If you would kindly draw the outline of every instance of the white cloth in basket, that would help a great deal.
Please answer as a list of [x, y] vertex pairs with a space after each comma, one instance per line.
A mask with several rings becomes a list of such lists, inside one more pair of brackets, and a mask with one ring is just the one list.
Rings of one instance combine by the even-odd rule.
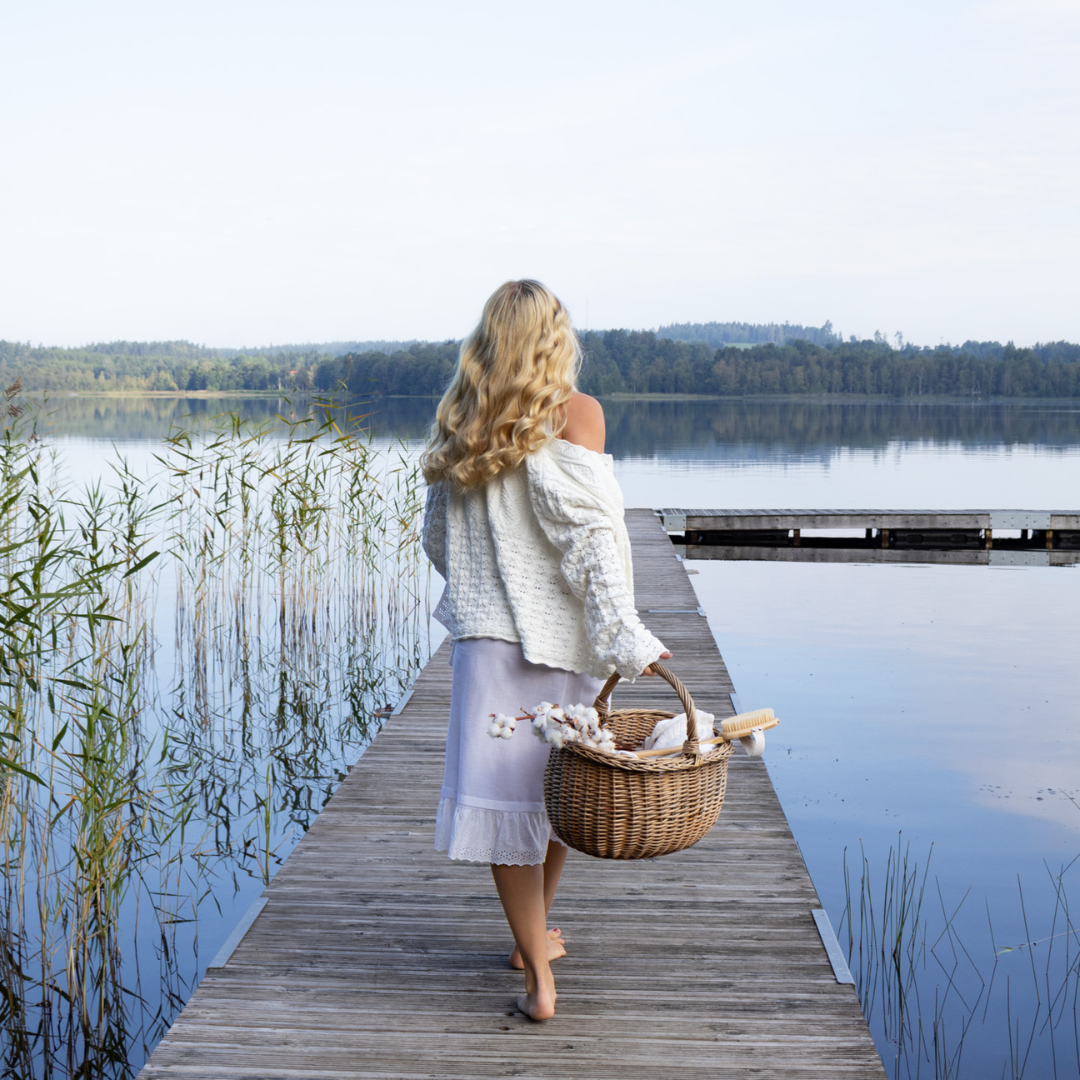
[[[644, 741], [640, 749], [644, 750], [655, 749], [681, 748], [687, 739], [687, 718], [684, 712], [673, 717], [661, 720], [656, 724], [652, 732]], [[696, 729], [698, 740], [712, 739], [716, 734], [713, 727], [714, 715], [698, 709], [696, 713], [697, 724]], [[717, 745], [701, 746], [702, 754], [717, 749]]]
[[543, 776], [550, 747], [534, 736], [527, 721], [519, 725], [512, 739], [492, 738], [488, 733], [492, 714], [518, 715], [544, 701], [566, 704], [592, 704], [603, 683], [590, 676], [526, 661], [520, 643], [482, 637], [457, 641], [453, 647], [451, 704], [443, 785], [436, 818], [435, 847], [453, 859], [501, 864], [530, 865], [544, 862], [550, 833], [543, 797]]

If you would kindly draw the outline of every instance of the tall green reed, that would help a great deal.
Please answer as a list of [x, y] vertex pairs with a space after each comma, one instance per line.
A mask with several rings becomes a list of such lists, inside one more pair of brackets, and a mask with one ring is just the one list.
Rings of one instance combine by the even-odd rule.
[[148, 801], [132, 780], [132, 764], [138, 761], [139, 660], [146, 647], [145, 627], [122, 582], [154, 561], [142, 532], [143, 508], [130, 505], [123, 551], [117, 542], [116, 513], [95, 489], [76, 504], [43, 481], [41, 447], [16, 424], [6, 424], [0, 442], [0, 484], [4, 539], [0, 602], [0, 721], [7, 755], [0, 763], [0, 835], [4, 872], [0, 888], [3, 946], [0, 962], [6, 1031], [4, 1065], [16, 1076], [114, 1063], [124, 1014], [116, 972], [116, 923], [119, 901], [138, 862], [137, 832]]
[[[203, 903], [221, 905], [246, 876], [266, 881], [378, 726], [378, 706], [398, 695], [426, 657], [426, 588], [418, 536], [419, 474], [406, 449], [377, 448], [363, 429], [329, 411], [293, 424], [251, 425], [226, 415], [207, 438], [176, 429], [160, 453], [161, 475], [147, 480], [118, 459], [109, 480], [77, 493], [47, 473], [42, 446], [18, 416], [15, 387], [0, 442], [0, 841], [5, 872], [0, 888], [0, 1065], [8, 1076], [129, 1076], [167, 1025], [199, 973], [193, 958], [177, 954]], [[154, 634], [171, 625], [169, 640]]]

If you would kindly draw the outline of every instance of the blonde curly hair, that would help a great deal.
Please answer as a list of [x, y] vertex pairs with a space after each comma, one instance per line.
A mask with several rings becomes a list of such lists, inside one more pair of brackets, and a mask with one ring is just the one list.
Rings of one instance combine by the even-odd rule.
[[575, 380], [581, 361], [581, 348], [564, 305], [542, 284], [529, 279], [505, 283], [487, 299], [479, 325], [462, 343], [456, 373], [438, 406], [427, 449], [420, 460], [428, 484], [446, 481], [459, 490], [480, 486], [503, 471], [515, 467], [552, 436], [558, 436], [566, 422], [563, 407], [575, 392]]

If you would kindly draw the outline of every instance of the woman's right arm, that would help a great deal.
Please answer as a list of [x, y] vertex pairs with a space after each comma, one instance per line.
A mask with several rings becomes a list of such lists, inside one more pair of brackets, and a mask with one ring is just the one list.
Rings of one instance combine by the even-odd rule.
[[[560, 436], [564, 440], [584, 447], [597, 453], [604, 453], [606, 438], [606, 425], [602, 406], [597, 400], [580, 392], [576, 392], [566, 406], [566, 422]], [[672, 659], [672, 654], [665, 650], [658, 655], [660, 660]], [[651, 664], [640, 673], [647, 676], [654, 675]]]
[[641, 624], [634, 603], [632, 581], [628, 581], [617, 533], [622, 530], [621, 501], [610, 473], [605, 480], [600, 469], [583, 460], [573, 469], [546, 459], [547, 455], [538, 454], [527, 460], [531, 503], [542, 531], [561, 554], [560, 566], [565, 582], [584, 605], [584, 628], [590, 651], [599, 667], [617, 670], [623, 678], [634, 679], [666, 652], [662, 643]]

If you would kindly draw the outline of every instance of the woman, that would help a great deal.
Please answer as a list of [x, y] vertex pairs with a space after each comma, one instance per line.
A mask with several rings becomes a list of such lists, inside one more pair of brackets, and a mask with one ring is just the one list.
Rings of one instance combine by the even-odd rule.
[[600, 403], [574, 389], [582, 352], [565, 309], [549, 290], [532, 280], [504, 284], [487, 301], [480, 324], [462, 344], [457, 371], [439, 406], [422, 466], [429, 484], [423, 546], [448, 585], [435, 613], [453, 638], [451, 709], [443, 787], [436, 822], [435, 846], [453, 858], [488, 862], [516, 944], [510, 963], [525, 969], [526, 989], [517, 1006], [535, 1021], [554, 1014], [555, 989], [549, 961], [566, 952], [558, 929], [547, 931], [547, 917], [568, 850], [552, 836], [544, 809], [542, 780], [548, 749], [523, 724], [511, 740], [488, 736], [491, 714], [515, 715], [544, 701], [562, 704], [590, 703], [612, 670], [631, 679], [671, 653], [640, 624], [634, 605], [630, 553], [621, 497], [604, 444], [604, 419]]

